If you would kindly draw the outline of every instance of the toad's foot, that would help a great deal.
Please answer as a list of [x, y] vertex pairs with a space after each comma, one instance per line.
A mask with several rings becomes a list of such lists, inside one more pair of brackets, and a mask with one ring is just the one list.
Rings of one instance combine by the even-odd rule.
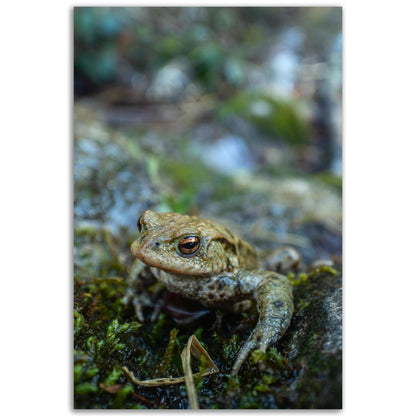
[[145, 288], [154, 284], [156, 280], [151, 272], [149, 267], [136, 258], [136, 261], [132, 264], [127, 281], [127, 287], [126, 292], [123, 298], [123, 303], [127, 305], [131, 304], [134, 308], [137, 319], [141, 322], [145, 321], [143, 310], [145, 308], [151, 308], [154, 310], [151, 316], [151, 322], [155, 322], [161, 309], [162, 301], [159, 296], [161, 289], [156, 287], [153, 292], [151, 297]]
[[255, 298], [259, 312], [259, 320], [255, 328], [250, 336], [240, 350], [232, 369], [231, 375], [236, 375], [251, 351], [255, 349], [265, 352], [269, 345], [273, 344], [284, 334], [290, 323], [294, 308], [293, 303], [292, 287], [287, 277], [276, 273], [266, 271], [262, 271], [260, 282], [257, 288]]

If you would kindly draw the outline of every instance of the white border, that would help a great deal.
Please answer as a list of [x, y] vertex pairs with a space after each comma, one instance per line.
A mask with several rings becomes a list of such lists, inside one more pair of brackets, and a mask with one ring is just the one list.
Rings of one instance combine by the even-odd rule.
[[[415, 134], [414, 117], [415, 107], [414, 8], [412, 2], [398, 0], [394, 2], [352, 1], [319, 4], [344, 7], [344, 144], [345, 270], [344, 414], [402, 413], [413, 408], [415, 363], [414, 358], [414, 283], [416, 279], [413, 271], [415, 226], [414, 177]], [[44, 414], [72, 413], [70, 312], [71, 308], [72, 226], [71, 219], [72, 191], [71, 127], [72, 3], [66, 2], [39, 1], [35, 2], [24, 1], [2, 5], [1, 46], [2, 113], [0, 150], [1, 188], [2, 259], [3, 267], [1, 291], [2, 341], [2, 407], [10, 414], [24, 414], [39, 410]], [[143, 5], [178, 5], [171, 1], [153, 1]], [[90, 6], [115, 5], [106, 1], [88, 1]], [[250, 6], [252, 2], [226, 2], [233, 6]], [[212, 1], [197, 5], [224, 6], [224, 2]], [[265, 6], [291, 5], [291, 3], [261, 2]], [[316, 2], [304, 1], [299, 6], [316, 6]], [[182, 1], [179, 5], [196, 5], [189, 1]], [[317, 411], [313, 414], [325, 414], [329, 412]], [[123, 6], [139, 4], [126, 2]]]

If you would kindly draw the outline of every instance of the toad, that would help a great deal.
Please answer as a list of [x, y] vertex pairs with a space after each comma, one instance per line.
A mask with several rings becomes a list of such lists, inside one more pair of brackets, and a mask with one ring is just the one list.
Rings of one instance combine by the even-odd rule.
[[[234, 234], [225, 227], [211, 221], [174, 213], [157, 213], [147, 209], [137, 222], [139, 238], [131, 246], [131, 253], [147, 266], [147, 270], [170, 291], [197, 302], [208, 308], [227, 308], [231, 305], [238, 305], [249, 300], [255, 301], [259, 314], [258, 323], [239, 351], [230, 373], [235, 376], [252, 350], [258, 349], [264, 352], [284, 334], [290, 323], [294, 308], [293, 304], [292, 285], [286, 276], [273, 271], [263, 270], [260, 266], [257, 252], [250, 244]], [[138, 319], [143, 320], [142, 303], [136, 299], [131, 285], [126, 297], [134, 302]], [[285, 253], [281, 260], [295, 265], [299, 260], [297, 252], [293, 250]]]

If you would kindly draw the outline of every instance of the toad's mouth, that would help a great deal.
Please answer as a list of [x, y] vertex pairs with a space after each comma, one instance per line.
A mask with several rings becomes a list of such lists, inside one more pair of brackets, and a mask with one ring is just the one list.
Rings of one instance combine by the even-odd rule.
[[144, 244], [138, 239], [133, 242], [131, 246], [131, 253], [148, 266], [156, 268], [168, 273], [176, 276], [193, 277], [210, 277], [216, 274], [216, 271], [209, 268], [202, 269], [193, 265], [192, 260], [179, 256], [170, 258], [166, 260], [163, 255], [159, 256], [155, 255], [155, 251], [151, 248], [152, 244]]

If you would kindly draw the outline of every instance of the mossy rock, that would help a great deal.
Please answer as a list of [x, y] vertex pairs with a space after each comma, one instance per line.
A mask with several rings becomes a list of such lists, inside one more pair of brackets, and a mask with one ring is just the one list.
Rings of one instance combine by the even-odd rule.
[[[242, 316], [223, 315], [218, 311], [212, 311], [201, 320], [180, 327], [167, 313], [162, 313], [155, 324], [148, 322], [139, 324], [136, 320], [133, 308], [123, 303], [125, 280], [119, 277], [110, 277], [75, 280], [74, 355], [74, 408], [185, 408], [189, 406], [185, 387], [179, 385], [167, 387], [149, 388], [134, 386], [120, 370], [125, 365], [142, 379], [182, 375], [180, 353], [190, 335], [195, 334], [220, 369], [220, 373], [196, 380], [200, 408], [341, 408], [341, 277], [334, 269], [324, 267], [294, 278], [295, 312], [291, 326], [282, 339], [264, 353], [254, 350], [236, 378], [228, 376], [233, 362], [244, 340], [254, 328], [258, 317], [255, 308]], [[126, 266], [121, 264], [118, 269], [126, 271]], [[155, 289], [149, 285], [149, 295]]]
[[276, 98], [263, 93], [255, 92], [245, 92], [237, 94], [220, 106], [217, 112], [218, 117], [222, 120], [233, 117], [242, 119], [250, 123], [257, 128], [259, 132], [265, 135], [280, 139], [291, 145], [295, 145], [299, 146], [307, 143], [308, 134], [307, 123], [300, 115], [294, 103], [281, 99]]

